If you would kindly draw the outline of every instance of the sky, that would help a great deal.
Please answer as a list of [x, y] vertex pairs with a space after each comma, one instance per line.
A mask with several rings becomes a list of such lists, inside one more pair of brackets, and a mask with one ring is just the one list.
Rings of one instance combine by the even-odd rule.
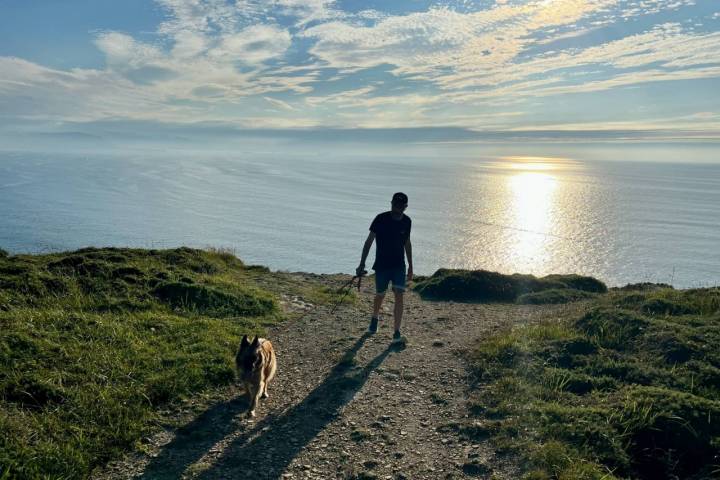
[[89, 141], [114, 136], [140, 139], [160, 133], [167, 140], [200, 134], [210, 136], [283, 136], [395, 138], [438, 141], [471, 141], [478, 138], [638, 138], [720, 141], [720, 0], [367, 0], [63, 0], [0, 0], [0, 140], [18, 146], [61, 138]]

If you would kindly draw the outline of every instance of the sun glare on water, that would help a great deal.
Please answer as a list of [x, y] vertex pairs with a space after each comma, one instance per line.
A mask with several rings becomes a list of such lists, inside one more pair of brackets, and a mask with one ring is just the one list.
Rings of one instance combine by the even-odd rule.
[[510, 195], [507, 231], [508, 260], [516, 272], [545, 272], [551, 259], [553, 245], [559, 236], [557, 216], [559, 209], [557, 194], [559, 179], [556, 173], [574, 161], [563, 158], [534, 157], [504, 157], [502, 164], [512, 172], [507, 178], [507, 189]]
[[541, 276], [570, 268], [568, 261], [575, 257], [574, 243], [568, 240], [574, 236], [573, 221], [577, 208], [582, 208], [577, 202], [577, 197], [569, 193], [569, 182], [584, 170], [583, 164], [570, 158], [529, 156], [495, 157], [481, 165], [475, 173], [466, 177], [465, 186], [471, 195], [461, 197], [473, 199], [462, 203], [464, 218], [453, 240], [462, 246], [456, 249], [457, 257], [449, 262], [461, 268], [480, 268], [506, 273], [528, 273]]
[[512, 197], [511, 206], [512, 210], [510, 226], [513, 230], [509, 233], [514, 238], [510, 244], [520, 271], [541, 270], [548, 260], [547, 235], [553, 224], [552, 210], [554, 193], [557, 187], [557, 179], [551, 175], [534, 172], [523, 172], [512, 176], [508, 180]]

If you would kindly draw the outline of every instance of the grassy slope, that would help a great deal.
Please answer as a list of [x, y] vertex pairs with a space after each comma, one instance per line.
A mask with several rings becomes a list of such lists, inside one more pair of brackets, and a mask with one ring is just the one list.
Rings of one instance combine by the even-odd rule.
[[[331, 290], [299, 284], [286, 275], [243, 264], [230, 254], [186, 249], [164, 250], [86, 249], [77, 252], [36, 256], [0, 257], [0, 433], [0, 478], [76, 478], [132, 447], [158, 425], [159, 410], [195, 394], [233, 381], [232, 358], [239, 336], [281, 320], [276, 304], [279, 293], [294, 294], [316, 303], [337, 299]], [[432, 292], [464, 296], [479, 283], [496, 287], [492, 294], [522, 303], [561, 303], [590, 297], [595, 298], [566, 310], [572, 314], [537, 325], [527, 325], [481, 341], [472, 355], [479, 381], [472, 400], [477, 418], [463, 429], [468, 436], [493, 436], [495, 444], [521, 453], [527, 461], [528, 478], [665, 478], [672, 474], [709, 476], [720, 445], [719, 421], [720, 357], [715, 348], [720, 338], [719, 290], [602, 292], [605, 287], [583, 277], [570, 276], [495, 278], [491, 271], [455, 280], [450, 270], [434, 277]]]
[[280, 290], [320, 303], [334, 299], [333, 292], [292, 282], [288, 276], [259, 267], [248, 267], [231, 254], [182, 248], [173, 250], [85, 249], [75, 252], [33, 256], [22, 255], [10, 257], [0, 251], [0, 434], [0, 478], [83, 478], [95, 467], [137, 445], [139, 439], [156, 429], [160, 410], [198, 392], [229, 384], [234, 378], [232, 357], [242, 333], [262, 333], [265, 326], [282, 320], [276, 303]]
[[518, 454], [525, 460], [527, 479], [709, 478], [720, 473], [720, 353], [720, 288], [679, 291], [663, 289], [652, 291], [614, 291], [568, 310], [569, 314], [537, 325], [525, 325], [479, 341], [471, 358], [478, 376], [471, 402], [476, 418], [464, 428], [467, 435], [475, 437], [493, 436], [498, 445]]

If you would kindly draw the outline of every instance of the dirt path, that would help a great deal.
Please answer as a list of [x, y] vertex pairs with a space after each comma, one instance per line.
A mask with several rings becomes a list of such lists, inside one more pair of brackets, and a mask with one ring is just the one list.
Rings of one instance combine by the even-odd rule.
[[[287, 322], [268, 332], [278, 354], [278, 375], [269, 388], [270, 398], [261, 403], [255, 421], [244, 419], [247, 403], [234, 388], [179, 430], [166, 432], [151, 440], [148, 454], [112, 464], [96, 478], [305, 479], [392, 479], [517, 478], [512, 459], [496, 455], [490, 439], [476, 444], [460, 438], [450, 426], [466, 419], [466, 392], [469, 384], [462, 352], [478, 337], [536, 314], [536, 310], [508, 305], [482, 305], [424, 302], [414, 292], [407, 295], [403, 333], [409, 340], [407, 348], [391, 348], [392, 294], [386, 300], [384, 319], [377, 335], [366, 334], [373, 291], [370, 285], [365, 286], [357, 305], [343, 305], [331, 316], [329, 307], [322, 307], [299, 321]], [[311, 276], [335, 287], [350, 279], [344, 276]]]

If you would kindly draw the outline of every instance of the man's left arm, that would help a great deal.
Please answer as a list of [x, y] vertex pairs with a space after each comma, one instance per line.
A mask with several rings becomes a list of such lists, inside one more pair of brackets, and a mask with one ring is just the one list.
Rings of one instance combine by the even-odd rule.
[[409, 236], [405, 243], [405, 251], [407, 258], [408, 262], [407, 279], [408, 282], [412, 281], [413, 277], [413, 268], [412, 251], [412, 247], [411, 242]]

